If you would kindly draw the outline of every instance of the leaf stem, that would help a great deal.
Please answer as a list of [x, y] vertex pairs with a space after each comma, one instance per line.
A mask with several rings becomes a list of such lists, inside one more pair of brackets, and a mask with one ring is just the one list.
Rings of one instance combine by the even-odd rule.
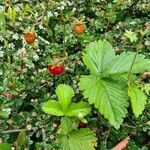
[[133, 61], [132, 63], [129, 71], [127, 83], [129, 83], [130, 82], [131, 72], [133, 68], [134, 63], [138, 54], [138, 53], [137, 49], [136, 52], [134, 56]]
[[130, 68], [128, 76], [127, 83], [130, 84], [131, 71], [132, 71], [134, 63], [135, 63], [136, 58], [138, 54], [138, 46], [141, 42], [142, 44], [142, 40], [144, 36], [141, 36], [140, 40], [137, 45], [136, 47], [136, 51], [135, 55], [133, 59], [133, 61]]

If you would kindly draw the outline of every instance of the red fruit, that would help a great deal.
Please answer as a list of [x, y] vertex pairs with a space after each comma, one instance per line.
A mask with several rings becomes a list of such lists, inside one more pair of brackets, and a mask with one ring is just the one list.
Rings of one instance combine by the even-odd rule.
[[31, 44], [35, 41], [36, 37], [35, 33], [33, 33], [27, 32], [29, 33], [25, 33], [24, 36], [25, 41], [29, 44]]
[[85, 122], [80, 121], [79, 126], [80, 127], [86, 127], [87, 125], [87, 123]]
[[75, 33], [80, 34], [84, 32], [85, 30], [85, 24], [83, 22], [79, 21], [77, 22], [76, 22], [73, 30]]
[[61, 75], [62, 74], [64, 70], [64, 66], [61, 64], [57, 64], [59, 65], [50, 65], [48, 68], [49, 72], [54, 75]]

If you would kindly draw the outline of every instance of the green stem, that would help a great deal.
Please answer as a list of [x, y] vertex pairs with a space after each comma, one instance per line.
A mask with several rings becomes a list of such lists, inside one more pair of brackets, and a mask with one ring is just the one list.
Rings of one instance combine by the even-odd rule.
[[[136, 58], [138, 54], [138, 47], [136, 47], [136, 51], [135, 55], [133, 59], [133, 61], [130, 68], [128, 76], [127, 83], [130, 84], [131, 71], [132, 71], [134, 63], [135, 63]], [[139, 43], [138, 44], [142, 43], [142, 40], [144, 36], [143, 35], [140, 39]]]
[[130, 83], [131, 72], [135, 61], [138, 54], [138, 53], [137, 49], [136, 52], [134, 56], [133, 61], [130, 68], [128, 76], [128, 78], [127, 82]]
[[106, 40], [106, 33], [108, 29], [109, 24], [110, 22], [108, 20], [106, 27], [104, 35], [104, 39]]

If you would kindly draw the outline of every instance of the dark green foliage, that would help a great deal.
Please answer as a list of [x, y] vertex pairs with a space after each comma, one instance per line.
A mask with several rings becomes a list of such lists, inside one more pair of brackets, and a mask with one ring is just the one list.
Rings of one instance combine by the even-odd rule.
[[[150, 58], [150, 44], [149, 31], [150, 25], [148, 21], [149, 15], [149, 0], [102, 0], [76, 0], [72, 1], [64, 0], [51, 1], [47, 0], [34, 0], [30, 1], [24, 0], [14, 0], [10, 1], [11, 10], [6, 0], [0, 0], [0, 142], [5, 143], [9, 143], [14, 146], [17, 139], [18, 133], [13, 132], [9, 133], [2, 133], [13, 129], [27, 129], [27, 149], [31, 149], [53, 148], [58, 149], [58, 144], [56, 138], [58, 127], [60, 123], [60, 118], [55, 117], [44, 114], [41, 108], [43, 103], [50, 99], [56, 99], [55, 88], [60, 84], [64, 83], [72, 86], [75, 92], [73, 103], [78, 102], [84, 98], [79, 90], [78, 85], [80, 76], [90, 74], [84, 65], [82, 59], [82, 53], [84, 49], [90, 42], [101, 39], [105, 39], [113, 45], [116, 54], [139, 51], [139, 54], [144, 54], [146, 58]], [[112, 128], [106, 120], [94, 108], [86, 119], [90, 128], [96, 131], [98, 139], [98, 145], [97, 149], [110, 149], [122, 139], [129, 135], [132, 137], [128, 149], [148, 149], [150, 132], [149, 125], [149, 121], [150, 115], [149, 110], [150, 106], [149, 101], [142, 115], [137, 118], [133, 116], [132, 108], [128, 108], [129, 115], [125, 118], [119, 130]], [[65, 66], [65, 73], [61, 76], [51, 76], [47, 70], [47, 67], [54, 58], [62, 58]], [[24, 40], [23, 35], [26, 29], [34, 27], [37, 35], [37, 39], [33, 45], [28, 45]], [[74, 21], [73, 17], [85, 21], [86, 31], [82, 35], [77, 35], [72, 32]], [[143, 91], [148, 91], [149, 78], [140, 78], [142, 74], [136, 74], [140, 79], [136, 82]], [[114, 70], [110, 70], [114, 73]]]

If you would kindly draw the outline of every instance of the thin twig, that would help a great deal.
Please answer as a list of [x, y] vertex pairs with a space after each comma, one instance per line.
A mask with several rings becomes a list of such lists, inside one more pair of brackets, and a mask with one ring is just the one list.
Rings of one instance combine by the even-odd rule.
[[106, 41], [106, 33], [108, 29], [109, 24], [110, 22], [108, 20], [106, 27], [104, 34], [105, 39]]
[[[46, 134], [44, 128], [40, 131], [42, 132], [42, 138], [44, 144], [44, 139], [46, 138]], [[46, 148], [43, 149], [46, 150]]]
[[11, 129], [13, 130], [9, 130], [1, 132], [2, 134], [11, 133], [19, 132], [26, 131], [26, 129]]
[[105, 138], [105, 143], [107, 143], [107, 140], [109, 136], [110, 132], [110, 130], [108, 130], [106, 135]]
[[127, 124], [122, 124], [122, 126], [132, 128], [138, 128], [136, 126], [132, 126]]

